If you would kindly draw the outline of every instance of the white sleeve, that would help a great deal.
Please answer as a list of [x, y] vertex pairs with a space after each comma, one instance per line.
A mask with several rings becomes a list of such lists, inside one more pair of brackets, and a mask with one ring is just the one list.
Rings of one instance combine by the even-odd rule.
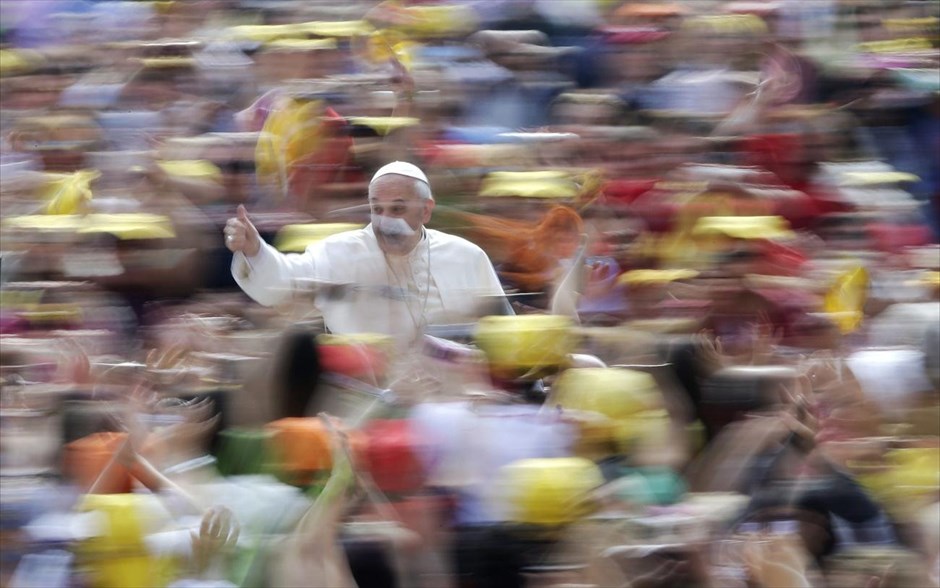
[[231, 269], [234, 279], [246, 294], [259, 303], [266, 306], [273, 306], [284, 302], [290, 298], [297, 278], [314, 278], [317, 274], [317, 265], [315, 261], [315, 253], [311, 248], [302, 254], [283, 254], [263, 241], [258, 254], [250, 258], [239, 252], [234, 254]]

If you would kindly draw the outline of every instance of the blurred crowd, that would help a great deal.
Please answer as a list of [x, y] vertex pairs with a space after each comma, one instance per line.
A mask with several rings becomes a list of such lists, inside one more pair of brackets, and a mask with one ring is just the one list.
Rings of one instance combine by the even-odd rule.
[[[933, 0], [197, 0], [2, 0], [0, 18], [0, 585], [22, 587], [240, 586], [379, 587], [940, 587], [940, 4]], [[242, 204], [266, 241], [287, 254], [368, 223], [367, 187], [375, 170], [399, 159], [426, 171], [437, 205], [430, 227], [470, 239], [488, 253], [515, 314], [431, 327], [408, 349], [374, 333], [327, 334], [303, 284], [273, 308], [254, 304], [234, 283], [222, 228]]]

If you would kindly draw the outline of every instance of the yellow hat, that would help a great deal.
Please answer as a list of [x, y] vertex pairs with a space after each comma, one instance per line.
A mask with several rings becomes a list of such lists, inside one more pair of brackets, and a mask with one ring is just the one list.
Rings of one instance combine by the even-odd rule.
[[222, 176], [221, 171], [218, 167], [211, 162], [206, 160], [171, 160], [167, 161], [161, 161], [156, 164], [168, 175], [180, 178], [212, 180], [216, 182], [220, 181]]
[[686, 269], [645, 269], [643, 270], [632, 270], [625, 273], [618, 278], [618, 284], [647, 284], [664, 283], [694, 278], [698, 275], [698, 271]]
[[581, 191], [580, 187], [572, 176], [566, 172], [552, 171], [528, 171], [526, 172], [494, 172], [487, 175], [483, 182], [479, 193], [480, 197], [513, 197], [555, 199], [573, 199], [578, 197]]
[[277, 249], [283, 252], [303, 252], [310, 245], [335, 234], [363, 228], [362, 224], [338, 223], [329, 224], [304, 224], [286, 225], [276, 235], [274, 244]]
[[728, 216], [716, 216], [714, 217], [703, 217], [699, 219], [693, 229], [693, 235], [710, 235], [719, 234], [738, 239], [769, 239], [788, 238], [794, 236], [789, 224], [784, 218], [777, 216], [744, 216], [740, 217]]
[[278, 38], [265, 43], [265, 52], [295, 52], [318, 51], [332, 50], [337, 48], [337, 43], [335, 39], [311, 39], [289, 38]]
[[599, 469], [592, 461], [582, 458], [549, 458], [521, 460], [510, 464], [501, 470], [500, 488], [509, 506], [509, 520], [518, 523], [534, 525], [557, 525], [571, 522], [587, 514], [591, 492], [604, 483], [603, 477]]
[[175, 236], [171, 221], [167, 216], [141, 213], [126, 213], [124, 214], [92, 214], [84, 216], [74, 215], [31, 215], [12, 217], [3, 220], [3, 228], [43, 232], [71, 233], [84, 234], [109, 233], [120, 239], [156, 239], [171, 238]]
[[297, 24], [285, 24], [281, 25], [245, 25], [232, 27], [227, 30], [227, 36], [232, 40], [251, 41], [265, 43], [281, 38], [302, 38], [304, 33]]
[[491, 365], [499, 369], [520, 369], [543, 368], [561, 365], [577, 343], [573, 330], [574, 324], [569, 317], [556, 315], [520, 315], [516, 316], [486, 316], [478, 322], [474, 336], [476, 344], [486, 355]]
[[122, 240], [143, 239], [163, 239], [175, 237], [175, 232], [168, 217], [161, 215], [142, 213], [123, 213], [121, 214], [93, 214], [86, 217], [86, 225], [80, 229], [79, 233], [109, 233]]
[[767, 26], [763, 19], [753, 14], [734, 14], [730, 15], [711, 15], [692, 17], [682, 24], [683, 29], [708, 32], [716, 34], [726, 34], [730, 35], [741, 34], [763, 34], [767, 32]]
[[42, 56], [35, 52], [26, 50], [0, 49], [0, 77], [15, 75], [32, 72], [42, 65], [44, 60]]

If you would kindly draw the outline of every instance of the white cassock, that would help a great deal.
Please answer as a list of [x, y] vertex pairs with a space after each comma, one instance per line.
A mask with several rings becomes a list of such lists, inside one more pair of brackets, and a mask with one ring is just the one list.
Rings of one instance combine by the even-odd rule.
[[239, 252], [235, 254], [232, 264], [232, 274], [239, 286], [254, 300], [265, 306], [283, 304], [307, 280], [347, 286], [339, 296], [318, 295], [314, 303], [329, 331], [337, 334], [376, 333], [391, 335], [400, 341], [410, 342], [429, 325], [457, 324], [475, 321], [482, 314], [488, 314], [485, 306], [504, 293], [490, 260], [482, 249], [465, 239], [426, 228], [423, 238], [409, 254], [396, 256], [382, 252], [370, 225], [362, 229], [333, 235], [308, 247], [303, 254], [282, 254], [265, 242], [257, 255], [249, 259]]

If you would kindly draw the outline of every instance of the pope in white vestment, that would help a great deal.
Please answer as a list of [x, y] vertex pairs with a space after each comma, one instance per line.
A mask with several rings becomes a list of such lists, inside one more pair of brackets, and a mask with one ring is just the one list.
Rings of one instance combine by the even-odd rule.
[[[232, 273], [239, 286], [255, 301], [268, 306], [287, 302], [295, 291], [312, 282], [332, 283], [336, 288], [315, 297], [314, 306], [323, 316], [325, 327], [334, 334], [379, 333], [393, 336], [400, 341], [411, 342], [430, 325], [469, 323], [492, 311], [493, 305], [504, 293], [492, 264], [483, 250], [465, 239], [423, 227], [434, 207], [427, 179], [416, 166], [397, 161], [379, 170], [370, 182], [370, 200], [373, 222], [364, 228], [331, 236], [308, 247], [303, 254], [282, 254], [259, 238], [243, 210], [226, 226], [226, 243], [233, 252]], [[251, 255], [251, 238], [257, 238], [256, 251]]]

